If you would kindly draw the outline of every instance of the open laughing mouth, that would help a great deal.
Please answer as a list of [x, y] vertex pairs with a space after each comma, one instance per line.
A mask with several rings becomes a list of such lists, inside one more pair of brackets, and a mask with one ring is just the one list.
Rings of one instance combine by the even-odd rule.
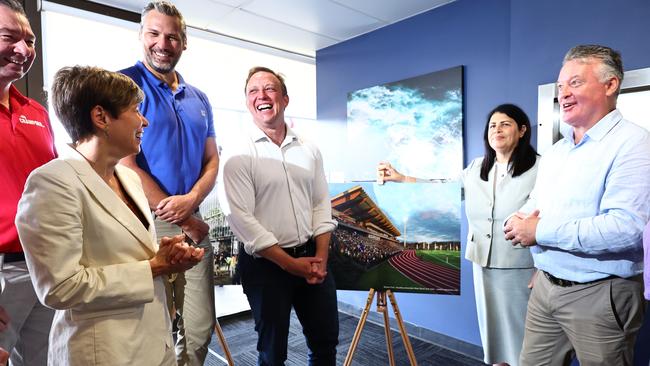
[[574, 106], [577, 103], [573, 102], [571, 103], [562, 103], [562, 108], [563, 110], [567, 110]]
[[272, 109], [272, 108], [271, 104], [265, 103], [266, 104], [261, 104], [256, 107], [257, 110], [259, 111], [263, 111]]
[[27, 61], [27, 59], [6, 58], [5, 58], [5, 60], [9, 63], [14, 64], [19, 66], [23, 66]]
[[169, 52], [159, 51], [155, 51], [155, 50], [151, 53], [159, 60], [163, 60], [167, 61], [171, 59], [172, 57], [172, 56]]

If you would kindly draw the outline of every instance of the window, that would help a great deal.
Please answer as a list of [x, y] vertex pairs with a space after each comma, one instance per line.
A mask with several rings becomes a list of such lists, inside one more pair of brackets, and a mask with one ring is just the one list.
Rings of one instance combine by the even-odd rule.
[[[316, 75], [314, 59], [310, 59], [189, 28], [188, 33], [188, 49], [184, 52], [177, 69], [189, 83], [207, 93], [213, 108], [217, 140], [248, 120], [249, 115], [245, 105], [244, 84], [247, 73], [251, 67], [260, 65], [269, 67], [284, 74], [291, 99], [286, 114], [288, 122], [304, 125], [316, 120]], [[61, 67], [75, 65], [93, 65], [112, 70], [118, 70], [132, 65], [142, 58], [142, 46], [138, 38], [139, 24], [125, 21], [52, 3], [45, 2], [42, 14], [45, 89], [49, 91], [53, 76]], [[70, 142], [69, 137], [52, 112], [52, 120], [57, 146]]]

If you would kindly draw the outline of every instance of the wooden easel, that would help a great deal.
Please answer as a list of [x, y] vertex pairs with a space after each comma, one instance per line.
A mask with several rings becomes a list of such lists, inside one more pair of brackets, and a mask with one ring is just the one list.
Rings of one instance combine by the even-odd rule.
[[223, 332], [217, 319], [215, 323], [215, 327], [214, 328], [215, 332], [218, 336], [219, 342], [223, 350], [229, 366], [234, 366], [234, 362], [231, 355], [229, 348], [226, 342], [225, 336]]
[[393, 350], [392, 339], [386, 299], [386, 295], [388, 295], [400, 330], [400, 332], [411, 366], [417, 366], [417, 362], [410, 342], [395, 298], [393, 294], [390, 290], [381, 291], [375, 291], [372, 287], [369, 291], [367, 302], [361, 316], [353, 337], [351, 345], [344, 362], [344, 366], [350, 366], [364, 326], [369, 313], [373, 298], [376, 292], [377, 296], [377, 311], [383, 313], [385, 334], [390, 365], [395, 366], [395, 362]]

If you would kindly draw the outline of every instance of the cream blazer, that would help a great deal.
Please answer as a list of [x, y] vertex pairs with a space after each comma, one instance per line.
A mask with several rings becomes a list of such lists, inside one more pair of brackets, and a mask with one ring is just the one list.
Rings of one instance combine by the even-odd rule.
[[16, 223], [32, 281], [41, 303], [56, 310], [49, 338], [48, 365], [72, 365], [160, 365], [166, 352], [173, 352], [170, 319], [166, 307], [164, 280], [162, 276], [153, 278], [148, 260], [152, 258], [158, 247], [147, 201], [138, 176], [128, 168], [118, 165], [115, 170], [121, 183], [148, 221], [148, 230], [127, 206], [117, 196], [76, 150], [66, 146], [60, 157], [33, 171], [27, 180], [25, 190], [19, 203]]
[[508, 173], [500, 183], [495, 185], [495, 167], [493, 166], [488, 175], [488, 182], [481, 180], [480, 173], [482, 158], [474, 159], [464, 171], [462, 176], [465, 192], [465, 208], [469, 226], [465, 258], [483, 267], [498, 268], [533, 268], [533, 260], [528, 248], [512, 245], [505, 237], [503, 230], [504, 219], [521, 208], [527, 200], [534, 186], [539, 162], [539, 156], [534, 166], [518, 177], [513, 177]]

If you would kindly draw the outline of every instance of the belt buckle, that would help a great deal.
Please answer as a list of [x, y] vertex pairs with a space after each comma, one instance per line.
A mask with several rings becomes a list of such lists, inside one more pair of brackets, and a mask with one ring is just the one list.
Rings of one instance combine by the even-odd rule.
[[570, 287], [574, 285], [573, 281], [563, 280], [565, 279], [556, 278], [559, 286], [564, 287]]
[[296, 257], [298, 253], [298, 249], [299, 247], [297, 246], [293, 246], [295, 247], [291, 247], [287, 249], [290, 251], [291, 256]]
[[551, 283], [558, 286], [563, 287], [570, 287], [576, 284], [576, 282], [559, 278], [556, 277], [545, 271], [543, 271], [544, 274]]
[[304, 250], [305, 245], [300, 245], [296, 246], [287, 248], [283, 248], [289, 255], [295, 258], [299, 257], [299, 256]]

